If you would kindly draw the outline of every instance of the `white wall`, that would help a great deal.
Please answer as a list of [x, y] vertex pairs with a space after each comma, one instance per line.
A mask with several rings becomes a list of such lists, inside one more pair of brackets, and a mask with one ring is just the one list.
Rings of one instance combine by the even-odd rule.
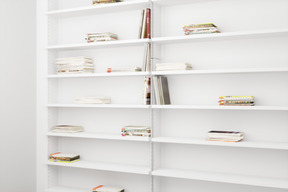
[[35, 54], [36, 48], [36, 0], [1, 0], [0, 9], [0, 56], [1, 60], [0, 81], [0, 112], [1, 116], [0, 121], [0, 186], [0, 191], [11, 192], [21, 191], [24, 192], [34, 192], [36, 184], [35, 182], [36, 176], [36, 84], [36, 58]]

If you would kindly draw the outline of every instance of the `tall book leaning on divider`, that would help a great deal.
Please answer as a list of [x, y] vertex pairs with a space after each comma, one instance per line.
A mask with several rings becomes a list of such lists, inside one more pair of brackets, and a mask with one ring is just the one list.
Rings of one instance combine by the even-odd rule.
[[142, 39], [147, 38], [151, 38], [151, 9], [149, 8], [147, 8], [142, 10], [141, 15], [139, 30], [139, 38]]
[[167, 77], [159, 76], [155, 76], [157, 77], [153, 77], [154, 92], [155, 96], [155, 103], [158, 105], [167, 105], [171, 104], [169, 90]]

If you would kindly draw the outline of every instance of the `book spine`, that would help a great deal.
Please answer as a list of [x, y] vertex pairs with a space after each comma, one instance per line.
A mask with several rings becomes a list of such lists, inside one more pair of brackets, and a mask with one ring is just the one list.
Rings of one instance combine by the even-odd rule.
[[149, 8], [147, 8], [146, 13], [147, 11], [146, 18], [147, 16], [146, 21], [147, 19], [146, 23], [148, 25], [146, 26], [147, 30], [146, 28], [147, 32], [147, 38], [151, 39], [151, 9]]
[[139, 39], [141, 39], [142, 35], [143, 22], [144, 18], [144, 8], [141, 12], [140, 22], [139, 29]]
[[146, 38], [146, 21], [147, 15], [146, 17], [147, 13], [147, 11], [148, 10], [144, 9], [143, 20], [142, 26], [141, 39], [142, 39]]

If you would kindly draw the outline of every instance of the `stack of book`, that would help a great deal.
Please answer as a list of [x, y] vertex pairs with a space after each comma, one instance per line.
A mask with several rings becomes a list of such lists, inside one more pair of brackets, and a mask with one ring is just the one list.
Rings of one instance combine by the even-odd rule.
[[109, 41], [118, 40], [118, 36], [116, 34], [107, 32], [102, 32], [104, 33], [87, 33], [87, 38], [86, 36], [87, 43], [100, 42], [105, 41]]
[[101, 185], [99, 186], [98, 186], [94, 188], [93, 187], [93, 192], [124, 192], [124, 189], [123, 188], [108, 186]]
[[168, 83], [167, 77], [159, 76], [155, 76], [157, 77], [153, 77], [153, 81], [155, 96], [155, 101], [157, 105], [166, 105], [171, 104], [170, 100], [170, 96], [169, 92]]
[[51, 129], [52, 132], [61, 133], [70, 133], [83, 132], [83, 130], [84, 130], [82, 126], [68, 125], [55, 125], [57, 126], [53, 126]]
[[156, 67], [155, 70], [158, 71], [172, 71], [176, 70], [174, 71], [183, 70], [192, 70], [192, 68], [191, 64], [185, 63], [158, 63], [157, 65], [156, 63]]
[[255, 102], [255, 97], [253, 96], [220, 96], [218, 101], [219, 105], [230, 106], [254, 106]]
[[212, 141], [216, 141], [233, 142], [238, 142], [242, 140], [244, 135], [242, 132], [228, 131], [209, 131], [207, 136], [207, 140]]
[[84, 73], [93, 73], [94, 71], [93, 59], [86, 57], [82, 56], [80, 57], [61, 58], [56, 59], [57, 74], [67, 74]]
[[111, 3], [122, 2], [122, 0], [93, 0], [93, 5], [104, 4]]
[[126, 126], [121, 129], [121, 135], [124, 136], [137, 136], [150, 137], [151, 135], [151, 131], [150, 127], [146, 126], [138, 126], [128, 125], [130, 126]]
[[185, 25], [183, 28], [184, 33], [185, 35], [202, 34], [219, 33], [220, 33], [220, 32], [216, 25], [212, 23], [206, 23], [202, 24], [197, 24]]
[[75, 98], [75, 103], [78, 104], [110, 104], [111, 102], [111, 98], [107, 97], [79, 97]]
[[117, 68], [119, 69], [115, 68], [117, 69], [113, 68], [114, 69], [110, 68], [107, 68], [107, 73], [116, 72], [141, 72], [142, 70], [142, 68], [138, 67], [134, 67], [132, 68]]
[[139, 30], [139, 39], [149, 38], [150, 40], [151, 36], [151, 9], [149, 8], [145, 8], [147, 9], [143, 9], [141, 13], [140, 25]]
[[80, 155], [70, 154], [64, 154], [60, 152], [55, 153], [49, 155], [49, 160], [52, 162], [56, 162], [71, 163], [77, 161], [81, 160], [80, 159]]

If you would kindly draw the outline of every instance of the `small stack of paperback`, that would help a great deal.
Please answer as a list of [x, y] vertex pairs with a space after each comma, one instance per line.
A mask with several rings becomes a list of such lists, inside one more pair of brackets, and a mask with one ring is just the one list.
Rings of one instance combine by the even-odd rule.
[[59, 152], [55, 153], [49, 155], [49, 160], [52, 162], [56, 162], [71, 163], [77, 161], [81, 160], [80, 159], [80, 155], [70, 154], [66, 154]]
[[111, 98], [109, 97], [79, 97], [75, 98], [75, 103], [78, 104], [110, 104], [111, 102]]
[[170, 71], [185, 70], [192, 70], [192, 68], [191, 64], [185, 63], [158, 63], [157, 65], [156, 63], [156, 67], [155, 70], [158, 71]]
[[166, 105], [171, 104], [170, 100], [170, 96], [169, 92], [168, 83], [167, 77], [159, 76], [155, 76], [157, 77], [153, 77], [154, 92], [155, 96], [155, 101], [157, 105]]
[[151, 9], [149, 8], [145, 8], [147, 9], [143, 9], [141, 13], [140, 25], [139, 30], [139, 39], [149, 38], [150, 40], [151, 36]]
[[184, 30], [185, 35], [202, 34], [221, 33], [220, 32], [216, 25], [212, 23], [205, 23], [201, 24], [197, 24], [185, 25], [183, 28], [183, 32]]
[[93, 0], [93, 5], [104, 4], [111, 3], [122, 2], [122, 0]]
[[255, 102], [255, 97], [253, 96], [220, 96], [218, 101], [219, 105], [230, 106], [254, 106]]
[[121, 129], [121, 135], [124, 136], [137, 136], [150, 137], [151, 135], [151, 131], [150, 127], [146, 126], [138, 126], [128, 125], [130, 126], [126, 126]]
[[134, 67], [132, 68], [119, 68], [121, 69], [117, 68], [119, 69], [115, 68], [117, 69], [113, 68], [114, 69], [110, 68], [107, 68], [107, 73], [116, 72], [141, 72], [142, 70], [142, 68], [138, 67]]
[[207, 140], [212, 141], [216, 141], [233, 142], [238, 142], [242, 140], [244, 135], [242, 132], [228, 131], [209, 131], [207, 136]]
[[68, 125], [55, 125], [57, 126], [53, 126], [51, 129], [52, 132], [59, 133], [70, 133], [83, 132], [83, 130], [84, 130], [82, 126]]
[[104, 33], [87, 33], [87, 38], [86, 36], [87, 43], [100, 42], [105, 41], [109, 41], [118, 40], [118, 36], [116, 34], [107, 32], [102, 32]]
[[124, 189], [123, 188], [108, 186], [101, 185], [99, 186], [98, 186], [94, 188], [93, 187], [93, 192], [124, 192]]
[[86, 73], [93, 73], [94, 71], [94, 69], [93, 60], [90, 58], [82, 56], [78, 57], [62, 58], [60, 58], [56, 59], [57, 73], [58, 74], [69, 74]]

